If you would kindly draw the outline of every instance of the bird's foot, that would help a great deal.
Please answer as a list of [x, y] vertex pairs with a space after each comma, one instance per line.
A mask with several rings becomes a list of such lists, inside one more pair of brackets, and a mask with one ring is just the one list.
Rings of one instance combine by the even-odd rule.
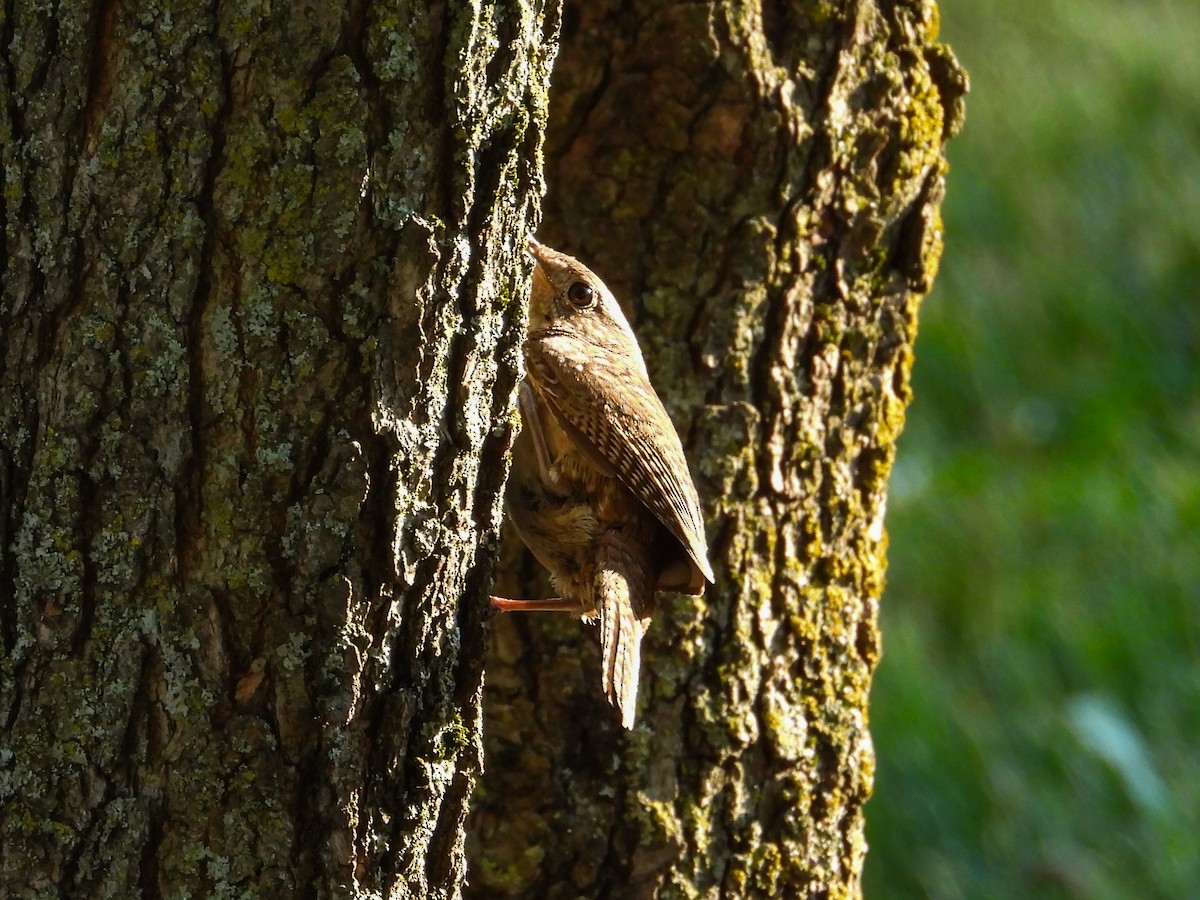
[[489, 599], [492, 609], [498, 612], [540, 611], [565, 612], [580, 614], [582, 610], [582, 604], [578, 600], [563, 598], [521, 599], [514, 599], [491, 596]]

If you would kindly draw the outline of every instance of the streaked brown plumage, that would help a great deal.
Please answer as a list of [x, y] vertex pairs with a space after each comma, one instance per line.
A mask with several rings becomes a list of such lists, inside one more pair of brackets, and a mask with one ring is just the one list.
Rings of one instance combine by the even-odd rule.
[[699, 595], [712, 579], [699, 503], [676, 431], [651, 384], [637, 342], [614, 297], [592, 272], [573, 258], [529, 240], [535, 262], [525, 354], [527, 376], [519, 391], [523, 427], [516, 443], [506, 502], [508, 514], [522, 539], [549, 572], [561, 597], [547, 600], [492, 600], [500, 610], [560, 610], [598, 617], [601, 631], [602, 687], [628, 729], [633, 726], [639, 670], [640, 642], [653, 611], [655, 590], [677, 590]]

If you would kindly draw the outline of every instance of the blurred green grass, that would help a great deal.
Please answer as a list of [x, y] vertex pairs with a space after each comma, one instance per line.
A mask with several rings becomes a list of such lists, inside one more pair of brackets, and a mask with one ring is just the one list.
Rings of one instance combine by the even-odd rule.
[[888, 523], [891, 538], [889, 584], [883, 603], [884, 655], [871, 700], [878, 760], [876, 793], [868, 808], [868, 898], [1189, 898], [1200, 890], [1200, 3], [946, 0], [941, 33], [972, 75], [966, 129], [950, 146], [951, 169], [945, 213], [948, 246], [935, 292], [923, 308], [914, 379], [916, 395], [894, 473]]

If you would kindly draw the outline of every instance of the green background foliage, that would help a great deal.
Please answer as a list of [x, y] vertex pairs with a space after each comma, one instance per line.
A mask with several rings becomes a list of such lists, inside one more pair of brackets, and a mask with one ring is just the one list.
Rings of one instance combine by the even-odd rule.
[[936, 290], [922, 311], [913, 404], [891, 487], [889, 587], [883, 600], [884, 656], [871, 701], [879, 764], [876, 794], [868, 809], [868, 898], [1183, 898], [1200, 888], [1200, 364], [1200, 4], [1182, 2], [945, 0], [942, 34], [973, 77], [965, 131], [952, 144], [946, 217], [947, 248]]

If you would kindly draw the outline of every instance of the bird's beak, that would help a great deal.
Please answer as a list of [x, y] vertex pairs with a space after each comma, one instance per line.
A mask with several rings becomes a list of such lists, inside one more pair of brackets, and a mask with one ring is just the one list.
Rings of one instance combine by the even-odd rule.
[[527, 254], [532, 260], [537, 261], [539, 260], [539, 251], [542, 245], [540, 243], [536, 238], [530, 235], [527, 240]]

